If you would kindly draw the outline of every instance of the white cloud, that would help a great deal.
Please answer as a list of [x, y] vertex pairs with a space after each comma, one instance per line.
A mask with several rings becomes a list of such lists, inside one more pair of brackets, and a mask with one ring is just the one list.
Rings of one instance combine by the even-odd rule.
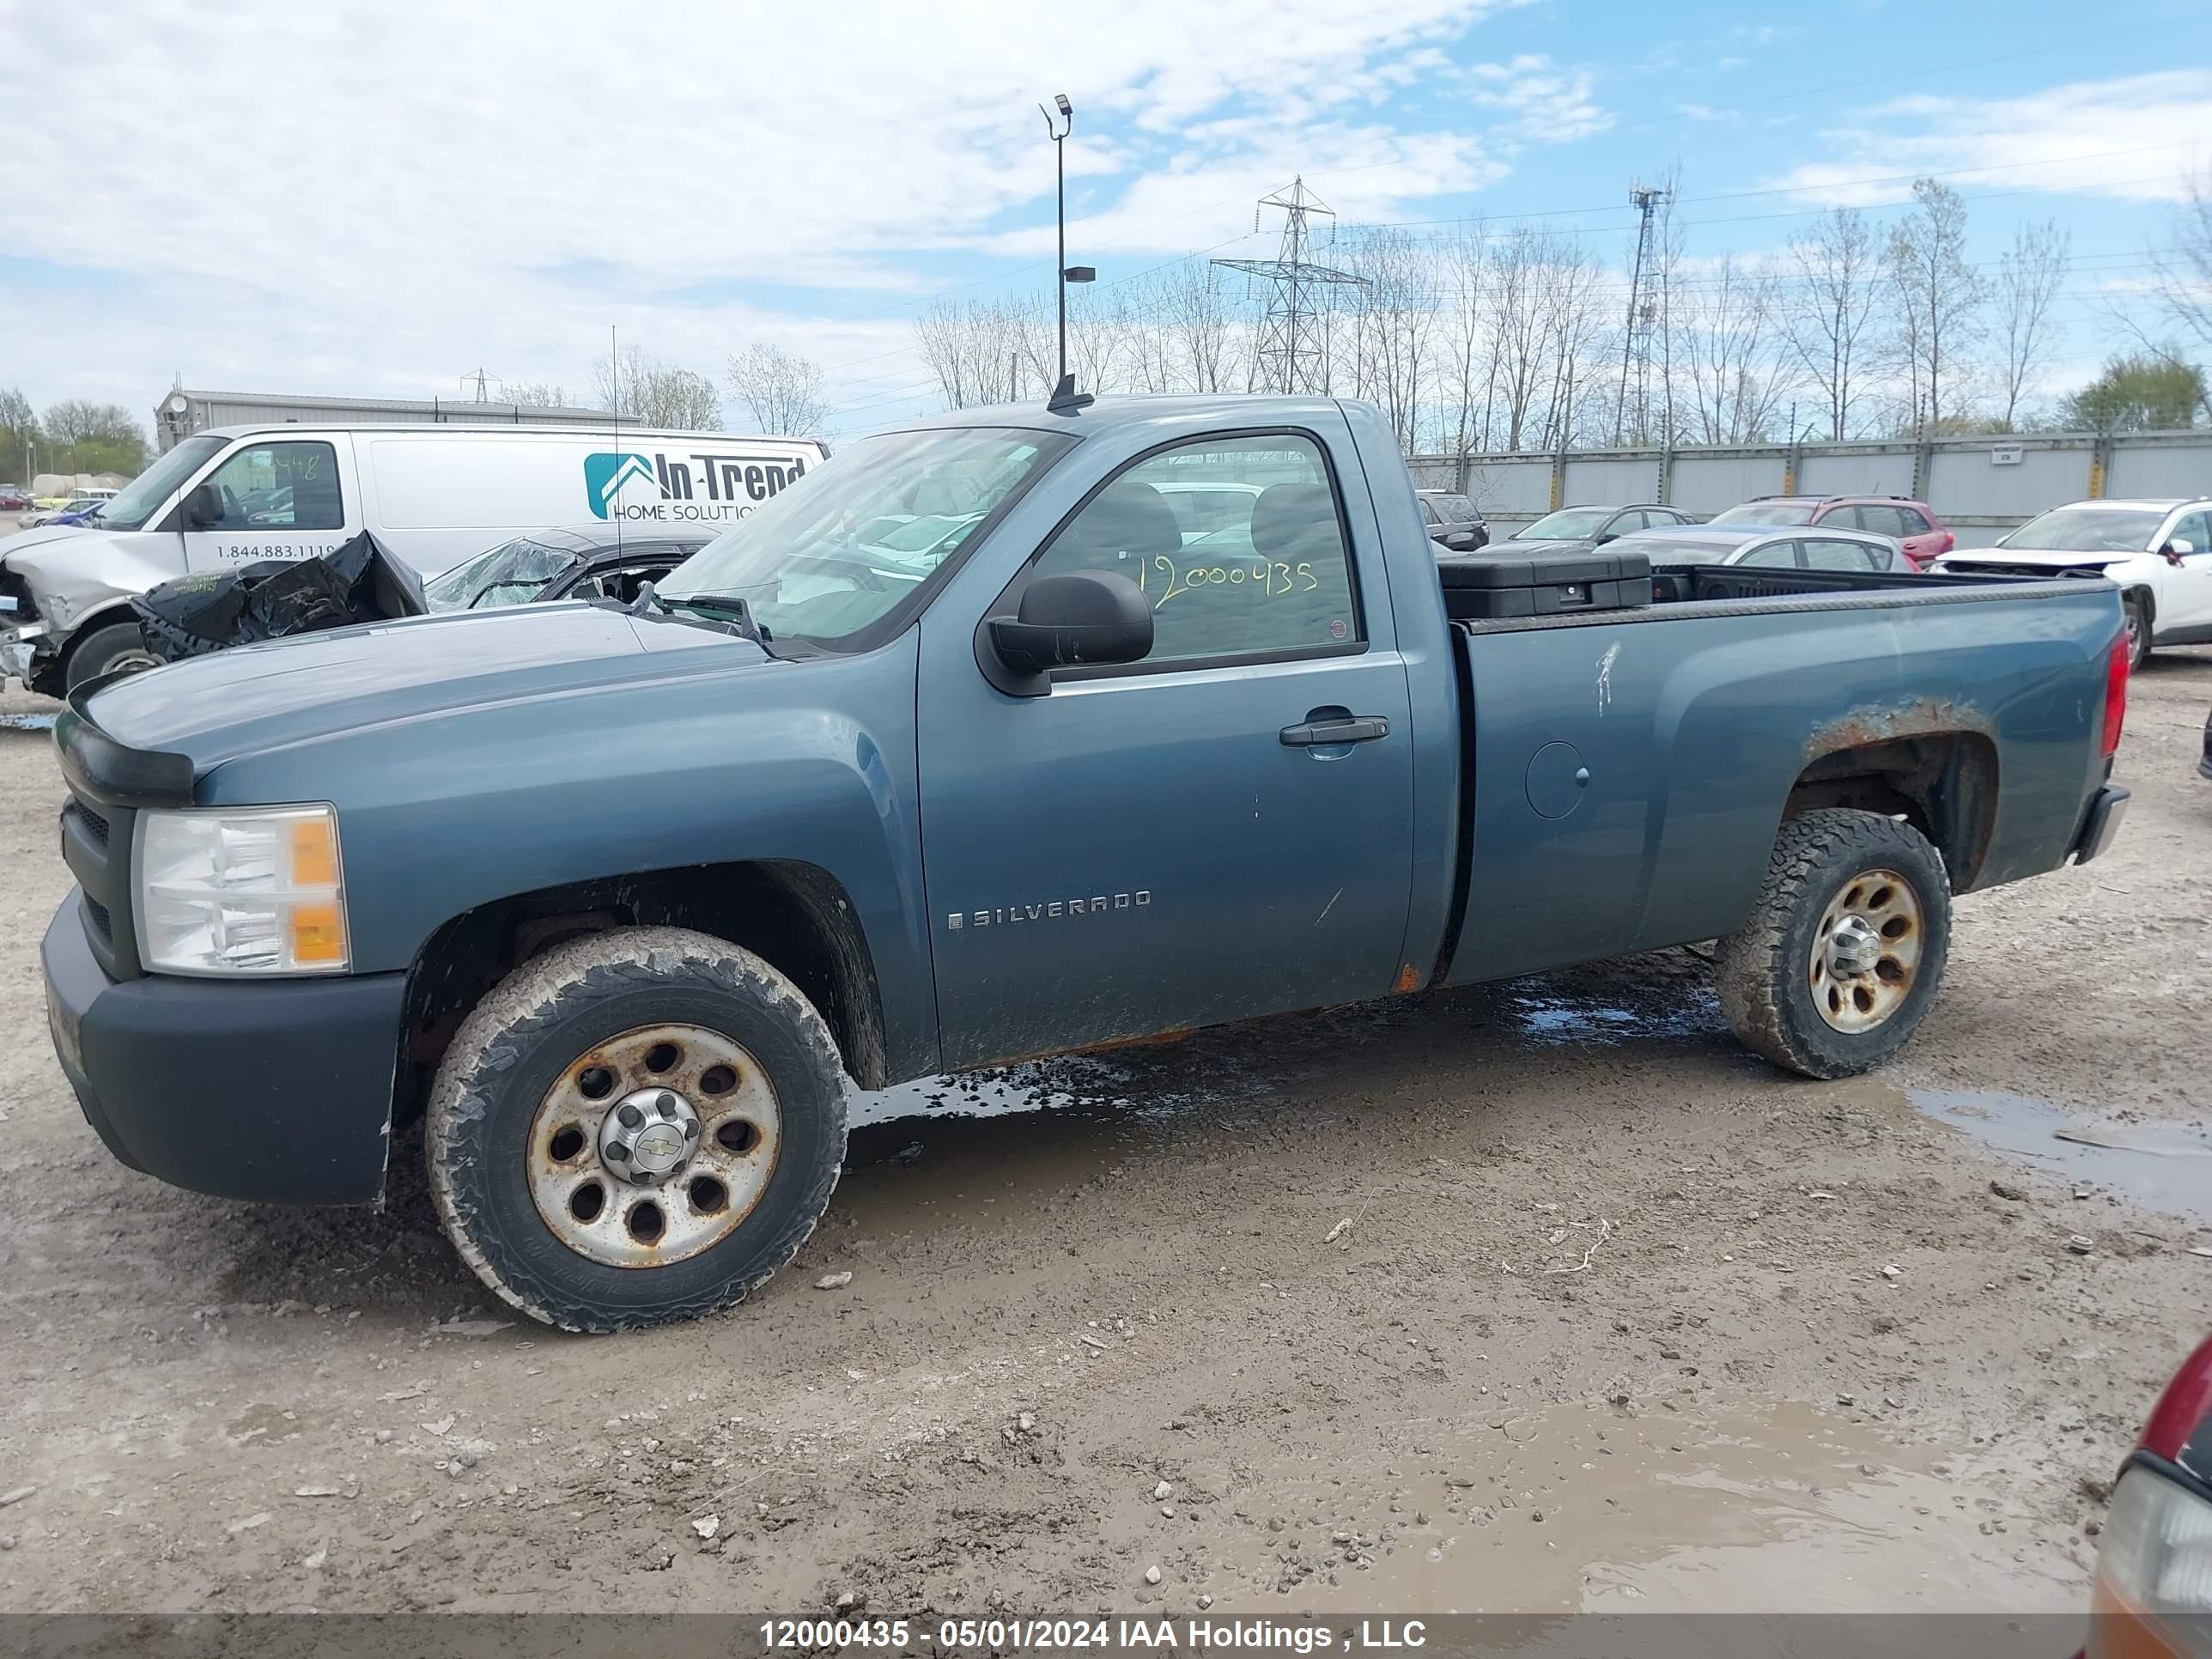
[[[1316, 163], [1348, 172], [1338, 194], [1361, 208], [1487, 182], [1504, 164], [1476, 137], [1394, 131], [1393, 100], [1449, 68], [1446, 48], [1486, 13], [1518, 0], [1337, 0], [1326, 9], [1285, 8], [1273, 0], [1126, 0], [1103, 11], [944, 0], [933, 6], [618, 9], [561, 0], [461, 7], [260, 3], [219, 9], [139, 0], [103, 10], [99, 70], [88, 75], [66, 31], [18, 30], [0, 76], [12, 138], [0, 151], [0, 198], [18, 204], [0, 288], [34, 399], [87, 392], [146, 405], [170, 376], [274, 389], [431, 393], [480, 363], [519, 380], [564, 379], [577, 391], [611, 321], [642, 345], [712, 367], [749, 331], [772, 331], [802, 350], [866, 356], [907, 337], [903, 315], [862, 324], [812, 321], [777, 310], [779, 290], [838, 288], [908, 294], [938, 285], [946, 250], [1025, 252], [1040, 241], [1008, 222], [1048, 222], [1052, 163], [1035, 103], [1064, 88], [1078, 105], [1068, 156], [1072, 215], [1116, 252], [1194, 246], [1249, 225], [1249, 199]], [[1539, 60], [1553, 100], [1581, 109], [1588, 88]], [[73, 288], [23, 287], [22, 270], [93, 273]], [[1183, 135], [1212, 126], [1202, 155]]]
[[1921, 173], [1965, 173], [1995, 188], [2092, 192], [2138, 201], [2179, 200], [2184, 172], [2192, 159], [2212, 154], [2212, 70], [2188, 69], [2061, 86], [2021, 97], [1975, 102], [1945, 96], [1898, 100], [1867, 112], [1873, 125], [1832, 130], [1821, 135], [1835, 158], [1798, 167], [1770, 182], [1814, 200], [1841, 205], [1869, 205], [1899, 199], [1899, 178]]

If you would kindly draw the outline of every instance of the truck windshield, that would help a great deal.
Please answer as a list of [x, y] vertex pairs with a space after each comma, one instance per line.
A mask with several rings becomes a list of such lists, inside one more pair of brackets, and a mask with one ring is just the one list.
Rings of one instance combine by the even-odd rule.
[[754, 618], [778, 643], [796, 640], [839, 652], [869, 649], [901, 630], [933, 589], [931, 580], [974, 540], [974, 527], [1071, 447], [1072, 440], [1056, 433], [1015, 428], [969, 428], [898, 432], [862, 441], [810, 472], [698, 552], [657, 589], [662, 599], [678, 605], [693, 595], [744, 598]]
[[2081, 506], [2056, 508], [2040, 514], [1999, 541], [1999, 546], [2022, 550], [2144, 552], [2166, 516], [2162, 510]]
[[143, 529], [178, 488], [206, 462], [222, 451], [228, 441], [206, 434], [184, 439], [107, 502], [100, 516], [100, 526], [108, 530], [135, 531]]

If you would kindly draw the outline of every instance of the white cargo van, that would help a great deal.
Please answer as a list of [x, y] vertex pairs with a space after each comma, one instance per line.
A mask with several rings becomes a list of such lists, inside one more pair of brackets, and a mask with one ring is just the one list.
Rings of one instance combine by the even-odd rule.
[[817, 441], [712, 433], [491, 425], [285, 425], [215, 428], [185, 438], [107, 503], [94, 524], [27, 531], [0, 541], [0, 679], [12, 673], [39, 691], [55, 696], [143, 654], [130, 599], [178, 575], [269, 558], [301, 558], [329, 551], [366, 528], [387, 550], [428, 577], [520, 533], [553, 525], [604, 520], [646, 532], [665, 526], [729, 525], [821, 462], [827, 451]]

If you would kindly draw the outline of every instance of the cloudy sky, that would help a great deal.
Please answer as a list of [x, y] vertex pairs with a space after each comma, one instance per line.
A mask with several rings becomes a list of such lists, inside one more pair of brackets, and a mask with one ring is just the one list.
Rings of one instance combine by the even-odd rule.
[[2200, 0], [1854, 0], [1670, 8], [1622, 0], [1114, 0], [1109, 4], [604, 4], [106, 0], [66, 28], [47, 0], [1, 0], [0, 377], [41, 406], [70, 395], [117, 401], [143, 415], [176, 375], [194, 387], [373, 396], [466, 396], [475, 374], [585, 389], [609, 335], [709, 373], [754, 339], [777, 340], [828, 368], [839, 430], [857, 432], [933, 405], [910, 337], [925, 301], [1038, 288], [1051, 270], [1052, 158], [1036, 102], [1065, 90], [1078, 107], [1069, 151], [1071, 254], [1113, 283], [1187, 252], [1272, 253], [1273, 231], [1254, 232], [1254, 198], [1298, 173], [1349, 222], [1548, 220], [1620, 252], [1629, 181], [1679, 162], [1692, 256], [1775, 248], [1831, 201], [1884, 208], [1931, 171], [1971, 198], [1979, 257], [1991, 258], [2022, 216], [2056, 216], [2074, 233], [2065, 374], [2094, 368], [2102, 298], [2140, 280], [2187, 166], [2212, 166], [2212, 15]]

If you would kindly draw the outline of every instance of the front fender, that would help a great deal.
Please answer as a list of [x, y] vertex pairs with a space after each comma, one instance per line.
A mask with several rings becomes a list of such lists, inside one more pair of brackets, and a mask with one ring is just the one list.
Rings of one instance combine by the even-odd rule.
[[524, 698], [384, 723], [227, 761], [200, 779], [196, 796], [204, 805], [328, 800], [337, 805], [355, 973], [406, 969], [441, 926], [464, 913], [522, 892], [645, 872], [749, 860], [790, 860], [825, 869], [848, 893], [873, 961], [882, 1007], [885, 1060], [893, 1077], [922, 1074], [936, 1066], [936, 1013], [927, 945], [915, 767], [915, 635], [864, 656], [732, 667], [559, 696]]
[[0, 543], [7, 567], [24, 580], [40, 615], [59, 635], [76, 632], [92, 614], [117, 606], [183, 572], [184, 565], [177, 537], [163, 532], [106, 532], [86, 527], [48, 539], [40, 532], [30, 532], [41, 538], [31, 547]]

